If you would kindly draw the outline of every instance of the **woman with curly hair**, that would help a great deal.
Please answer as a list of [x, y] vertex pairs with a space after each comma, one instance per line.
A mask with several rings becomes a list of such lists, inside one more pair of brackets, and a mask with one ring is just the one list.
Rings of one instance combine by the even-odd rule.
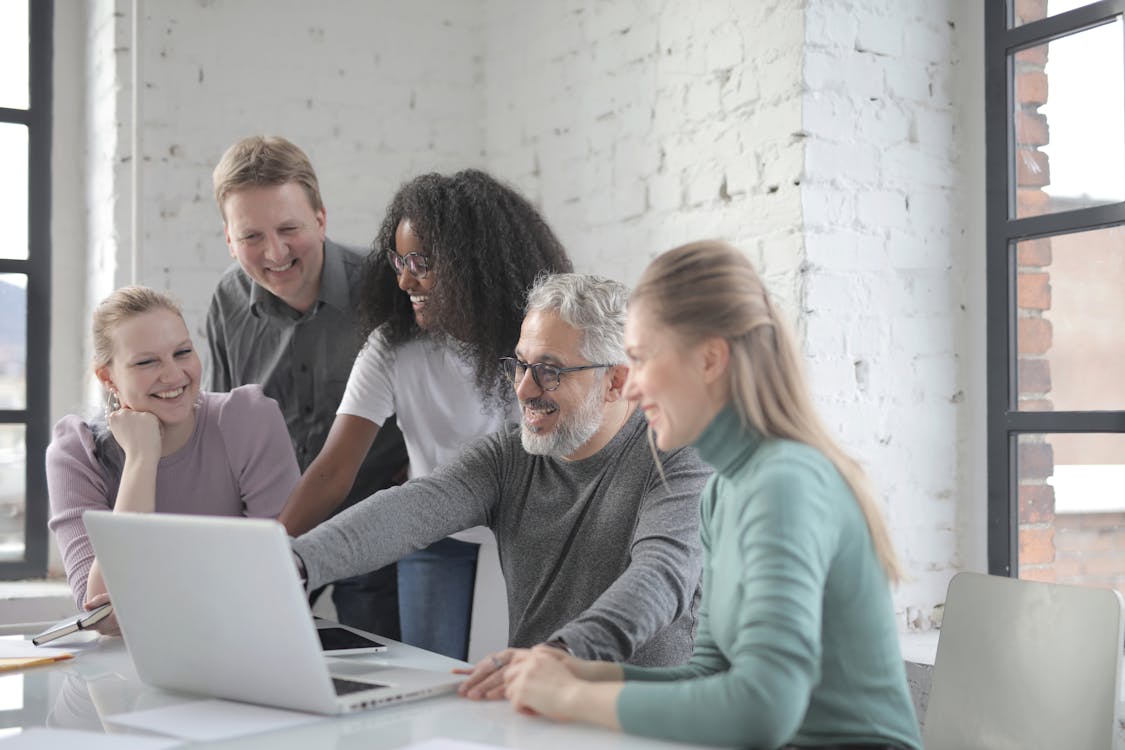
[[[364, 267], [362, 310], [367, 342], [357, 358], [324, 448], [305, 473], [279, 518], [293, 535], [303, 533], [327, 517], [347, 495], [366, 452], [386, 419], [395, 414], [408, 450], [411, 477], [422, 476], [455, 457], [466, 443], [517, 419], [510, 383], [502, 372], [500, 357], [511, 354], [518, 339], [527, 291], [538, 274], [571, 271], [570, 259], [548, 225], [526, 199], [480, 170], [467, 170], [448, 176], [427, 173], [404, 184], [395, 195]], [[439, 542], [398, 562], [402, 641], [456, 658], [466, 659], [478, 544], [489, 532], [475, 529]]]

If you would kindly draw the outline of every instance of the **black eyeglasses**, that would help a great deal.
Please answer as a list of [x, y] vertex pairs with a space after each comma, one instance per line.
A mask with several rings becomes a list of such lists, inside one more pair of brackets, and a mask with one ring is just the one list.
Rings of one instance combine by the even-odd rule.
[[429, 258], [422, 254], [415, 252], [402, 256], [390, 249], [386, 254], [389, 262], [397, 277], [402, 275], [404, 269], [408, 269], [413, 276], [419, 279], [426, 279], [431, 269]]
[[542, 362], [533, 364], [527, 363], [513, 357], [502, 357], [500, 361], [505, 373], [516, 387], [530, 368], [534, 382], [543, 391], [552, 391], [558, 389], [561, 383], [561, 376], [567, 373], [592, 369], [613, 367], [611, 364], [595, 364], [571, 367], [560, 367]]

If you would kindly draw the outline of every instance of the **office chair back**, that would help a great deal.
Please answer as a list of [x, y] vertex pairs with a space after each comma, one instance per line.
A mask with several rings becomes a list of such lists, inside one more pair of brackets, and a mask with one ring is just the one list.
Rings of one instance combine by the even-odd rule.
[[924, 727], [924, 743], [927, 750], [1089, 749], [1112, 750], [1116, 728], [1123, 638], [1122, 596], [1113, 590], [1044, 583], [962, 572], [952, 579], [948, 591]]

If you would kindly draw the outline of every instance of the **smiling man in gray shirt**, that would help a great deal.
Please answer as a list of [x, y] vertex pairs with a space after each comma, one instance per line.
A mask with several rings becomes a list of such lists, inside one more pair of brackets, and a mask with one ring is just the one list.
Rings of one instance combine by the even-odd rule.
[[[530, 293], [515, 357], [507, 361], [521, 406], [522, 424], [472, 442], [454, 461], [428, 475], [370, 497], [292, 542], [310, 585], [387, 564], [450, 533], [474, 525], [488, 525], [496, 534], [509, 602], [509, 643], [519, 648], [546, 642], [585, 658], [653, 665], [681, 664], [691, 654], [701, 569], [698, 524], [698, 496], [710, 472], [690, 448], [660, 454], [663, 478], [648, 446], [644, 416], [621, 396], [626, 376], [623, 336], [627, 290], [618, 283], [581, 274], [560, 274], [543, 279]], [[509, 656], [503, 653], [484, 659], [463, 690], [494, 688], [489, 680]]]
[[[357, 318], [362, 253], [332, 242], [326, 238], [326, 213], [315, 172], [303, 151], [282, 137], [253, 136], [238, 141], [225, 152], [214, 172], [215, 196], [223, 218], [227, 244], [236, 262], [224, 273], [212, 297], [206, 322], [210, 358], [206, 389], [223, 391], [254, 382], [280, 405], [302, 473], [322, 449], [362, 340]], [[397, 578], [394, 566], [337, 582], [332, 595], [340, 622], [399, 639]], [[390, 485], [407, 462], [404, 440], [392, 420], [388, 420], [365, 459], [348, 500], [350, 504]]]

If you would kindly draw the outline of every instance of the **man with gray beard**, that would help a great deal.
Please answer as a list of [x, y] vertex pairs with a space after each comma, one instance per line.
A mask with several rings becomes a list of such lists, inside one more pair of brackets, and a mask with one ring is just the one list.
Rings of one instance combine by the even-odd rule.
[[[709, 471], [690, 447], [654, 456], [646, 438], [646, 419], [622, 394], [628, 370], [623, 345], [628, 290], [618, 282], [581, 274], [559, 274], [542, 278], [529, 293], [515, 356], [504, 360], [521, 406], [521, 424], [485, 437], [467, 446], [458, 458], [430, 474], [373, 495], [293, 541], [293, 549], [310, 587], [382, 566], [460, 529], [487, 524], [495, 533], [508, 595], [510, 647], [550, 644], [584, 658], [653, 666], [681, 664], [691, 655], [701, 572], [697, 504]], [[501, 652], [481, 661], [462, 687], [461, 694], [476, 698], [502, 698], [501, 672], [509, 654]]]

